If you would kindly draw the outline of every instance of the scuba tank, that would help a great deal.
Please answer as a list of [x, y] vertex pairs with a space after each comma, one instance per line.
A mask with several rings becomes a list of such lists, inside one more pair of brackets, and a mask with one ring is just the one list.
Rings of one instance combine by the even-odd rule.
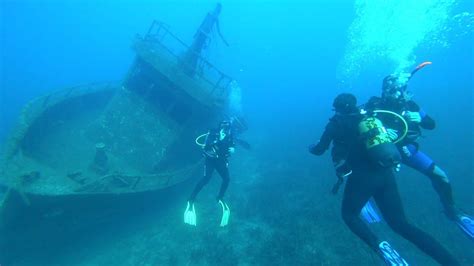
[[358, 125], [359, 134], [361, 135], [370, 160], [382, 167], [393, 167], [401, 163], [401, 156], [395, 144], [395, 143], [399, 141], [406, 135], [406, 130], [404, 135], [396, 141], [392, 141], [388, 134], [386, 129], [383, 124], [382, 121], [375, 117], [376, 112], [389, 112], [382, 110], [376, 110], [370, 115], [365, 116]]

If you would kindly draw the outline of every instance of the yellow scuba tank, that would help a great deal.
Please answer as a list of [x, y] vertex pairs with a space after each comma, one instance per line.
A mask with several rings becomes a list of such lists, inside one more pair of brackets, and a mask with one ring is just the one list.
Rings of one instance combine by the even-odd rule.
[[393, 167], [401, 162], [401, 156], [395, 144], [391, 139], [388, 134], [386, 129], [383, 125], [382, 121], [377, 118], [373, 115], [368, 115], [364, 117], [358, 125], [359, 134], [361, 135], [369, 157], [372, 161], [383, 167]]
[[372, 116], [370, 116], [365, 118], [360, 122], [358, 126], [359, 130], [359, 133], [365, 137], [364, 139], [366, 148], [369, 149], [378, 145], [390, 142], [392, 142], [383, 124], [380, 120]]

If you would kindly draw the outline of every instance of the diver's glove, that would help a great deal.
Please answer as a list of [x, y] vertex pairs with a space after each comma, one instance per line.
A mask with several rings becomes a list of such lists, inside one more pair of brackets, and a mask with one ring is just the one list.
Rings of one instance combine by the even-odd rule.
[[416, 123], [420, 123], [422, 119], [422, 118], [419, 112], [413, 112], [407, 111], [404, 113], [404, 117], [406, 117], [408, 121]]
[[390, 128], [387, 128], [386, 130], [389, 138], [393, 141], [397, 140], [398, 138], [398, 131]]
[[232, 154], [235, 152], [235, 148], [233, 147], [229, 147], [228, 150], [229, 153]]
[[230, 209], [228, 205], [222, 200], [219, 200], [219, 203], [222, 208], [222, 212], [223, 212], [220, 225], [221, 227], [225, 227], [228, 224], [230, 216]]
[[196, 214], [194, 204], [189, 201], [188, 200], [186, 209], [184, 213], [184, 223], [195, 226], [197, 225], [196, 222]]

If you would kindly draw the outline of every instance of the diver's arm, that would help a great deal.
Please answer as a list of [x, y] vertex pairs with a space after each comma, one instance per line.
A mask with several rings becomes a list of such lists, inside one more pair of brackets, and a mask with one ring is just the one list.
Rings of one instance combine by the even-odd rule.
[[422, 119], [420, 123], [420, 127], [424, 128], [422, 129], [433, 130], [436, 126], [435, 120], [428, 115], [422, 111], [420, 111], [420, 116], [421, 114]]
[[250, 143], [245, 140], [239, 138], [235, 138], [235, 143], [239, 145], [241, 145], [239, 146], [245, 149], [250, 151], [251, 147]]
[[315, 155], [321, 155], [329, 148], [330, 144], [333, 139], [334, 132], [334, 128], [332, 124], [332, 122], [329, 122], [324, 131], [318, 143], [314, 145], [311, 145], [309, 149], [310, 153], [314, 154]]
[[421, 121], [419, 122], [419, 126], [424, 129], [431, 130], [433, 130], [436, 126], [435, 120], [424, 112], [419, 106], [420, 105], [416, 104], [414, 101], [410, 101], [407, 103], [409, 111], [414, 112], [418, 112], [421, 118]]

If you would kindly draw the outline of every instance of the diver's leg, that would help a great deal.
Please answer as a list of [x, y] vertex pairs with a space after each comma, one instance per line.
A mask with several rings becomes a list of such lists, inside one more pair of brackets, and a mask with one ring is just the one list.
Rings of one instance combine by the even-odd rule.
[[453, 197], [452, 191], [452, 187], [446, 174], [443, 170], [433, 163], [425, 174], [431, 179], [432, 184], [438, 195], [443, 206], [447, 216], [451, 219], [455, 219], [458, 213], [456, 209]]
[[447, 216], [451, 219], [455, 219], [457, 215], [457, 210], [456, 210], [452, 193], [452, 188], [448, 177], [444, 171], [436, 165], [430, 157], [424, 153], [416, 149], [415, 145], [408, 145], [403, 148], [403, 152], [404, 164], [424, 174], [430, 178], [432, 185], [437, 193], [439, 197]]
[[404, 211], [396, 183], [394, 174], [388, 172], [379, 178], [384, 178], [385, 182], [383, 188], [379, 190], [375, 193], [374, 198], [387, 223], [395, 232], [413, 243], [421, 250], [443, 265], [459, 265], [455, 258], [438, 242], [432, 237], [418, 228], [408, 223]]
[[216, 164], [216, 169], [222, 179], [222, 181], [219, 193], [217, 197], [217, 200], [222, 200], [226, 191], [228, 187], [230, 178], [229, 179], [229, 174], [228, 165], [226, 160], [222, 159]]
[[342, 218], [351, 231], [371, 247], [374, 251], [378, 251], [378, 246], [379, 240], [362, 220], [359, 216], [361, 210], [372, 195], [373, 189], [373, 185], [368, 182], [370, 179], [358, 171], [354, 171], [348, 179], [344, 190], [344, 194], [342, 204]]
[[215, 161], [214, 159], [206, 158], [204, 166], [204, 175], [202, 179], [197, 183], [191, 195], [188, 200], [191, 202], [194, 202], [197, 195], [206, 184], [208, 183], [212, 176], [212, 174], [215, 168]]

